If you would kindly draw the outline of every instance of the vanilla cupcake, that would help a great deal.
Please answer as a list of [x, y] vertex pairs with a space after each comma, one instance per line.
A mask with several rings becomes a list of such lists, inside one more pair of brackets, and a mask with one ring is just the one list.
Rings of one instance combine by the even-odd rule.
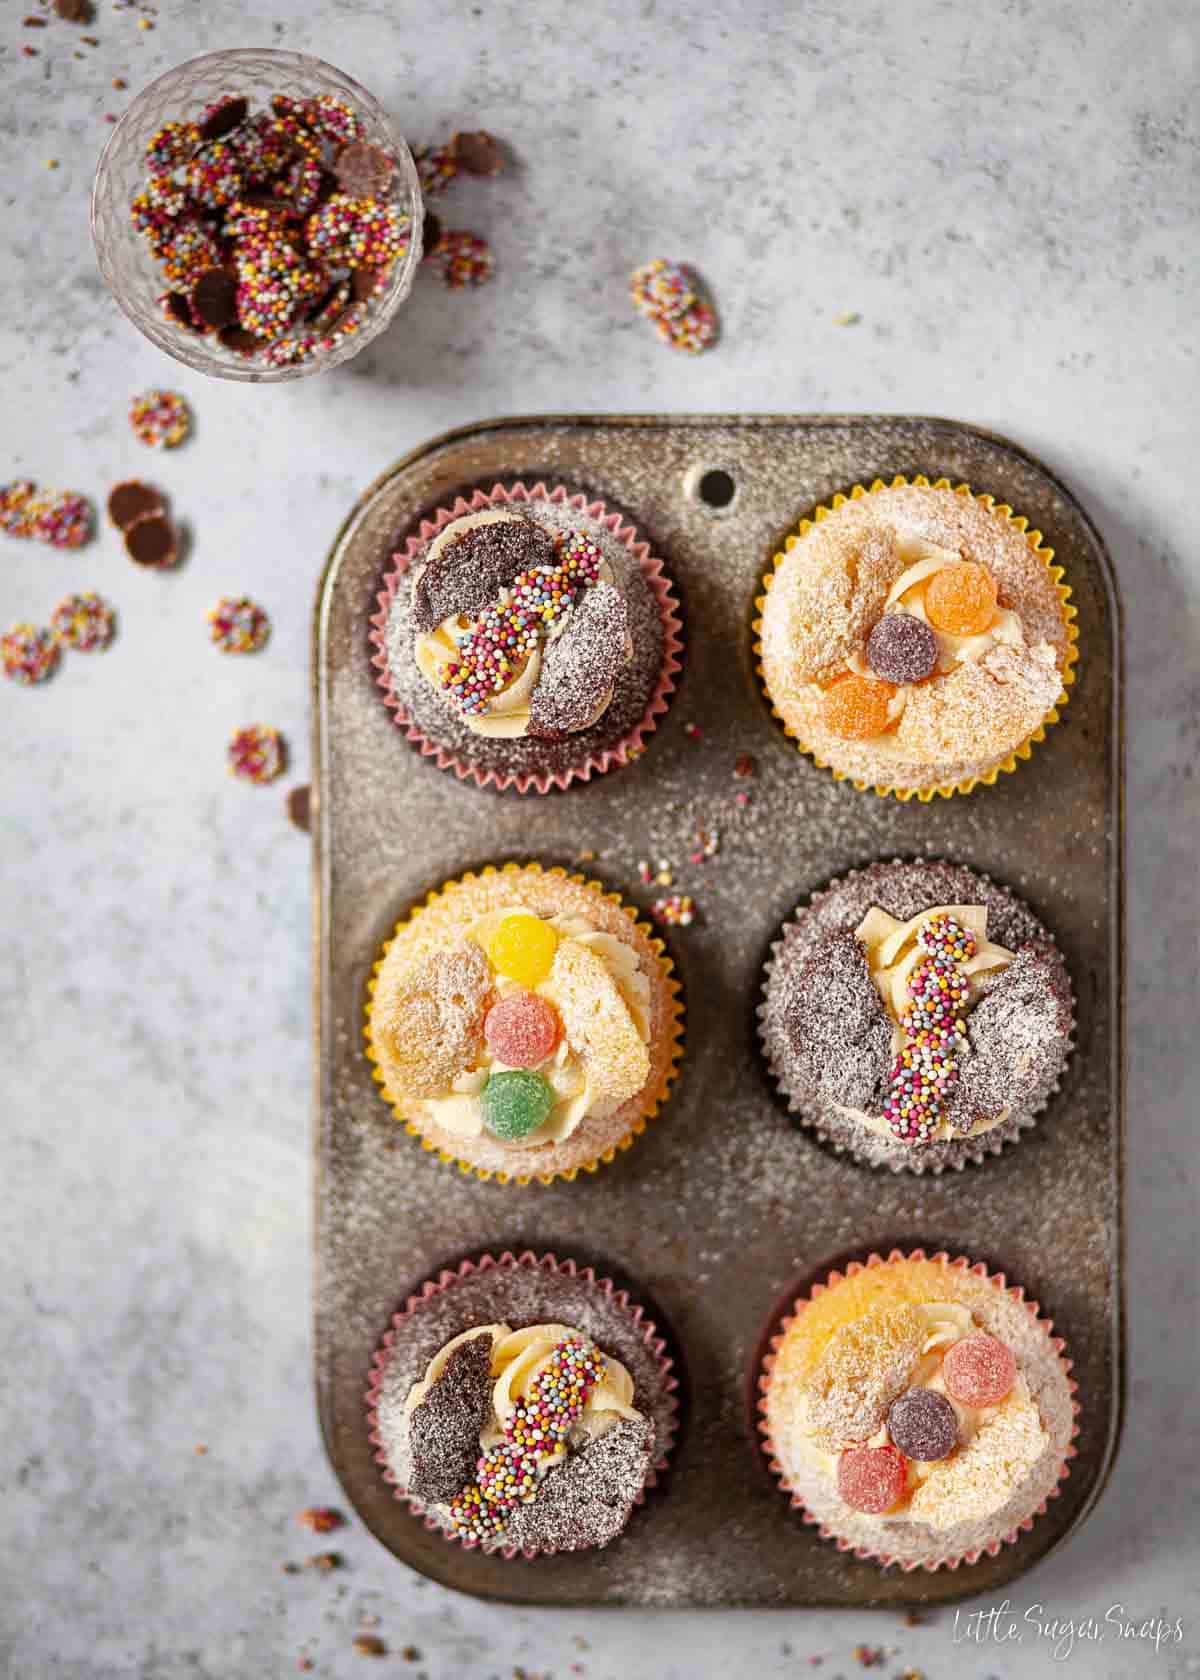
[[797, 1508], [843, 1550], [907, 1569], [952, 1567], [995, 1551], [1032, 1525], [1067, 1473], [1078, 1409], [1063, 1343], [1024, 1294], [981, 1266], [919, 1251], [854, 1263], [797, 1301], [771, 1345], [759, 1380], [761, 1429], [772, 1467]]
[[960, 486], [899, 479], [835, 499], [790, 539], [767, 579], [756, 626], [763, 681], [773, 709], [804, 752], [857, 786], [906, 798], [964, 791], [1016, 766], [1065, 702], [1076, 656], [1074, 613], [1051, 550], [1009, 510]]
[[761, 1043], [770, 1069], [794, 1116], [835, 1146], [869, 1165], [921, 1173], [978, 1162], [1032, 1125], [1057, 1085], [1072, 1046], [1073, 994], [1064, 962], [1049, 932], [1022, 902], [981, 874], [947, 861], [895, 861], [852, 872], [800, 907], [771, 951], [759, 1014]]
[[560, 489], [518, 484], [441, 509], [396, 554], [371, 628], [379, 683], [396, 722], [427, 757], [477, 785], [540, 792], [599, 774], [638, 755], [666, 707], [682, 647], [675, 595], [660, 563], [630, 525], [598, 503]]
[[397, 927], [375, 969], [369, 989], [366, 1039], [376, 1078], [406, 1130], [446, 1161], [502, 1181], [549, 1180], [594, 1168], [631, 1144], [667, 1094], [678, 1060], [682, 1018], [677, 987], [661, 941], [612, 895], [593, 883], [533, 864], [488, 870], [448, 883]]
[[676, 1378], [656, 1326], [610, 1281], [553, 1256], [506, 1255], [469, 1262], [427, 1284], [394, 1319], [374, 1362], [367, 1399], [369, 1432], [386, 1481], [432, 1527], [469, 1548], [529, 1557], [607, 1545], [619, 1535], [666, 1463], [676, 1427]]

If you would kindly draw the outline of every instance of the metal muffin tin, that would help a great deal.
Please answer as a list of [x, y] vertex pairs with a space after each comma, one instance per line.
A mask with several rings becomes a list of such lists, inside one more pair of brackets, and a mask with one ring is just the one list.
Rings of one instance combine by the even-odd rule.
[[[1008, 441], [955, 422], [900, 416], [656, 416], [508, 418], [435, 438], [396, 464], [364, 494], [336, 539], [318, 594], [314, 639], [316, 1139], [316, 1389], [326, 1445], [348, 1497], [376, 1536], [408, 1565], [463, 1592], [521, 1604], [697, 1606], [932, 1605], [1003, 1588], [1072, 1532], [1092, 1508], [1114, 1460], [1122, 1410], [1122, 816], [1120, 613], [1111, 563], [1089, 518], [1048, 469]], [[645, 907], [660, 890], [639, 885], [636, 860], [667, 858], [700, 907], [696, 925], [668, 933], [689, 1015], [681, 1076], [669, 1104], [629, 1153], [577, 1182], [522, 1188], [480, 1182], [440, 1163], [399, 1130], [372, 1079], [361, 1036], [366, 979], [381, 943], [409, 905], [446, 879], [489, 862], [530, 858], [577, 867]], [[763, 572], [788, 528], [836, 491], [898, 473], [963, 480], [1025, 514], [1057, 551], [1079, 611], [1081, 667], [1063, 720], [1015, 773], [966, 797], [904, 804], [853, 790], [799, 755], [767, 711], [754, 671], [750, 623]], [[758, 1453], [752, 1402], [755, 1362], [780, 1311], [830, 1266], [873, 1250], [918, 1246], [968, 1255], [1022, 1284], [1067, 1339], [1083, 1403], [1077, 1456], [1062, 1493], [1017, 1543], [954, 1572], [902, 1574], [842, 1555], [792, 1512]], [[794, 1130], [763, 1069], [754, 1031], [763, 962], [779, 926], [801, 898], [851, 867], [896, 854], [956, 857], [1016, 889], [1058, 937], [1077, 990], [1077, 1051], [1061, 1089], [1033, 1132], [986, 1164], [937, 1177], [870, 1171]], [[397, 536], [460, 492], [518, 479], [588, 491], [627, 515], [672, 571], [685, 611], [684, 673], [670, 709], [641, 758], [588, 784], [543, 797], [481, 792], [421, 759], [389, 718], [370, 667], [367, 623]], [[611, 1548], [526, 1562], [483, 1557], [433, 1535], [394, 1498], [372, 1458], [362, 1403], [373, 1350], [398, 1303], [428, 1276], [468, 1255], [526, 1247], [578, 1258], [631, 1289], [667, 1333], [684, 1378], [683, 1423], [671, 1470]], [[721, 850], [701, 866], [686, 863], [696, 826], [721, 830]], [[735, 759], [754, 756], [754, 777], [734, 780]]]

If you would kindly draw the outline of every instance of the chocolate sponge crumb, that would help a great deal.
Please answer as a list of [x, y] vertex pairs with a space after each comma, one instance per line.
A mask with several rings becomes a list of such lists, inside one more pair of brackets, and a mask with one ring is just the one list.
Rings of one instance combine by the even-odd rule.
[[539, 679], [530, 699], [530, 734], [552, 740], [587, 727], [611, 693], [618, 673], [626, 659], [628, 640], [628, 616], [622, 595], [613, 585], [602, 582], [587, 590], [568, 616], [561, 633], [546, 645]]
[[471, 528], [445, 546], [433, 560], [427, 562], [415, 573], [412, 594], [412, 618], [415, 629], [427, 633], [449, 618], [459, 615], [475, 620], [519, 574], [536, 566], [553, 566], [555, 557], [554, 543], [549, 533], [523, 515], [515, 514], [511, 517]]
[[874, 983], [861, 945], [852, 932], [840, 932], [829, 936], [800, 970], [782, 975], [781, 1016], [799, 1081], [840, 1105], [871, 1113], [879, 1108], [890, 1068], [892, 1031], [888, 1015]]
[[967, 1018], [968, 1054], [962, 1058], [960, 1075], [947, 1111], [950, 1121], [959, 1132], [966, 1132], [979, 1121], [994, 1118], [1004, 1108], [1019, 1107], [1057, 1075], [1072, 1017], [1070, 986], [1061, 957], [1053, 945], [1038, 943], [1025, 946]]
[[471, 1481], [480, 1452], [480, 1432], [490, 1411], [492, 1336], [484, 1332], [455, 1348], [424, 1399], [414, 1408], [409, 1423], [412, 1466], [408, 1492], [430, 1503], [448, 1503]]
[[540, 1551], [567, 1550], [606, 1545], [622, 1531], [648, 1474], [654, 1438], [653, 1424], [647, 1419], [621, 1419], [545, 1478], [532, 1502], [518, 1507], [509, 1522], [505, 1537], [507, 1544]]

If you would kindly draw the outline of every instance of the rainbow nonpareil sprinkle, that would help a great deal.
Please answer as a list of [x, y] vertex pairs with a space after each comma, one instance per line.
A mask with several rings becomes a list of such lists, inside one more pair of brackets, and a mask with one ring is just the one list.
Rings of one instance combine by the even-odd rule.
[[962, 1052], [967, 1048], [965, 1014], [970, 995], [969, 982], [961, 966], [977, 952], [975, 937], [951, 916], [936, 916], [923, 923], [917, 931], [916, 942], [924, 954], [906, 981], [910, 1002], [899, 1019], [905, 1040], [894, 1061], [883, 1112], [892, 1134], [905, 1143], [921, 1143], [930, 1139], [945, 1116], [946, 1105], [959, 1077]]
[[442, 677], [443, 689], [465, 714], [476, 715], [487, 710], [493, 696], [508, 687], [540, 645], [542, 638], [552, 632], [574, 605], [583, 591], [598, 582], [602, 557], [597, 545], [579, 532], [570, 532], [561, 541], [554, 566], [536, 567], [519, 575], [498, 601], [486, 609], [459, 643]]
[[460, 1538], [476, 1542], [502, 1535], [512, 1511], [533, 1498], [546, 1471], [565, 1454], [570, 1433], [581, 1416], [593, 1388], [605, 1378], [607, 1367], [603, 1355], [584, 1339], [572, 1336], [558, 1342], [506, 1424], [503, 1439], [479, 1458], [475, 1480], [457, 1494], [449, 1507], [453, 1529]]

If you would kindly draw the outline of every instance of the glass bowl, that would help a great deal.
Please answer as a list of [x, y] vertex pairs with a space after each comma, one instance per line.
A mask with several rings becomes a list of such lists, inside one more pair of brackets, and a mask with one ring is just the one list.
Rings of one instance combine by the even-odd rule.
[[[98, 264], [105, 283], [125, 315], [158, 348], [194, 370], [215, 377], [251, 383], [296, 379], [333, 368], [353, 357], [386, 328], [411, 290], [422, 249], [423, 204], [416, 167], [409, 149], [372, 95], [334, 66], [308, 55], [267, 49], [240, 49], [214, 52], [176, 66], [139, 92], [115, 127], [98, 162], [91, 203], [91, 231]], [[146, 241], [131, 225], [129, 206], [146, 181], [145, 147], [150, 138], [165, 122], [197, 117], [206, 105], [231, 92], [249, 97], [252, 109], [266, 107], [274, 93], [301, 100], [326, 93], [344, 100], [358, 112], [365, 139], [389, 152], [397, 162], [390, 197], [411, 219], [409, 248], [395, 263], [386, 288], [372, 300], [361, 328], [327, 349], [320, 349], [302, 361], [274, 367], [239, 355], [215, 338], [191, 333], [163, 316], [158, 300], [171, 284], [164, 279]]]

